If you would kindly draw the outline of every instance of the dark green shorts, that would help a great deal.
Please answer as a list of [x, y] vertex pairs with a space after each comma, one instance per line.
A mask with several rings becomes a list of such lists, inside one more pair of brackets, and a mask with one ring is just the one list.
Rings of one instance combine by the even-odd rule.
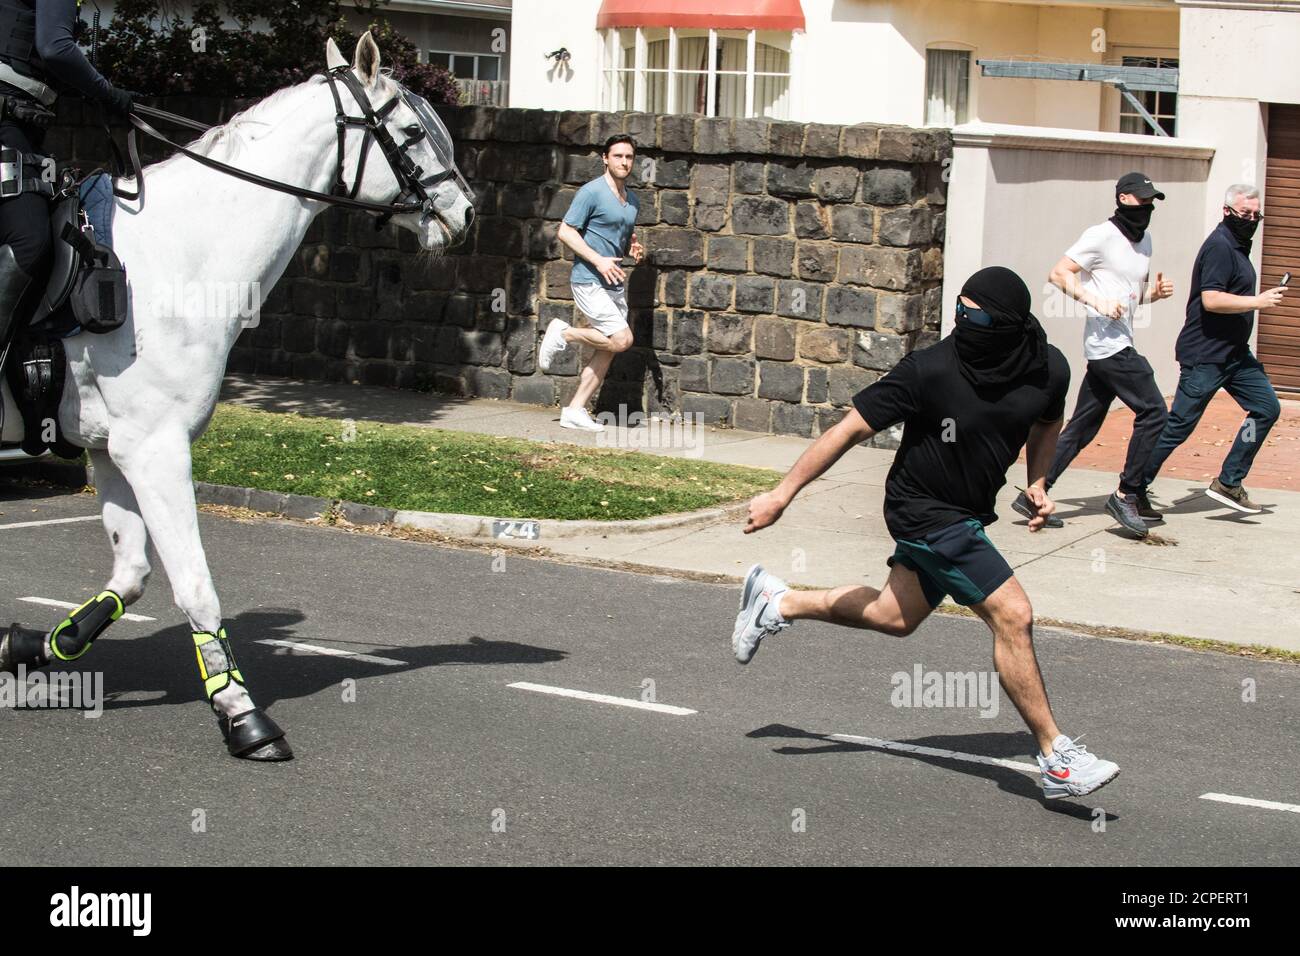
[[983, 526], [977, 519], [971, 518], [930, 533], [919, 539], [897, 539], [895, 553], [887, 562], [891, 567], [897, 562], [917, 573], [926, 598], [932, 608], [937, 607], [946, 595], [951, 595], [958, 605], [968, 606], [982, 602], [1014, 574], [1012, 569], [984, 532]]

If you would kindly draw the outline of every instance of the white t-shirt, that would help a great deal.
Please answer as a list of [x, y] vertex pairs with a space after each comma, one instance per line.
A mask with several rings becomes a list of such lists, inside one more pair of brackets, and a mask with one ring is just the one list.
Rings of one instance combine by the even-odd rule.
[[1121, 319], [1114, 320], [1103, 316], [1090, 306], [1083, 305], [1087, 316], [1084, 342], [1085, 358], [1090, 361], [1106, 358], [1133, 344], [1133, 317], [1140, 305], [1148, 276], [1152, 247], [1150, 231], [1146, 232], [1138, 243], [1133, 243], [1108, 220], [1086, 230], [1065, 255], [1082, 268], [1079, 278], [1082, 287], [1098, 298], [1123, 302], [1126, 309]]

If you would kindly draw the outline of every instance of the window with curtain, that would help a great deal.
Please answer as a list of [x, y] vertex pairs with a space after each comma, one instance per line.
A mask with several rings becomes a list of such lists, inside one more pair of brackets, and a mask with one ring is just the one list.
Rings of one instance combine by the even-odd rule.
[[[602, 107], [609, 110], [636, 109], [650, 112], [709, 113], [709, 90], [710, 58], [713, 64], [713, 116], [746, 117], [747, 93], [752, 89], [752, 112], [747, 115], [784, 119], [789, 117], [790, 51], [758, 39], [754, 31], [717, 33], [711, 37], [706, 30], [670, 30], [642, 28], [642, 37], [645, 47], [642, 102], [637, 102], [635, 74], [636, 29], [607, 30], [604, 37], [605, 62]], [[755, 57], [752, 71], [748, 59], [751, 34], [754, 38]], [[781, 36], [769, 34], [768, 39], [781, 43]], [[676, 44], [675, 68], [672, 48]]]
[[927, 55], [925, 124], [949, 127], [967, 122], [969, 117], [969, 101], [970, 51], [963, 50], [929, 49]]

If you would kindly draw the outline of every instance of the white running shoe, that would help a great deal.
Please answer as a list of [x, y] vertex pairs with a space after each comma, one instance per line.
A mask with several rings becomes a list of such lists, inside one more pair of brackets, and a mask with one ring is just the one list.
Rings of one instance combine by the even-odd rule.
[[598, 432], [605, 431], [605, 426], [591, 417], [585, 408], [564, 407], [561, 412], [560, 423], [561, 427]]
[[555, 356], [566, 349], [567, 343], [563, 337], [563, 332], [571, 326], [567, 323], [560, 319], [553, 319], [549, 324], [544, 334], [538, 353], [538, 366], [542, 372], [549, 372]]
[[1054, 799], [1069, 796], [1083, 796], [1093, 792], [1115, 779], [1120, 773], [1120, 766], [1088, 752], [1087, 748], [1062, 734], [1052, 742], [1053, 754], [1048, 758], [1037, 755], [1045, 798]]
[[742, 664], [747, 664], [755, 654], [761, 641], [791, 627], [789, 622], [776, 620], [781, 597], [788, 589], [785, 582], [764, 570], [761, 565], [756, 564], [748, 571], [742, 590], [740, 607], [732, 637], [733, 650], [736, 660]]

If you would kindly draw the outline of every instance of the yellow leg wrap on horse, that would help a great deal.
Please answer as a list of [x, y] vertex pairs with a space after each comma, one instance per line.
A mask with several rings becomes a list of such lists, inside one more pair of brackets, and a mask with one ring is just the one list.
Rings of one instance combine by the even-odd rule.
[[115, 592], [106, 590], [86, 602], [75, 610], [49, 634], [50, 657], [65, 661], [73, 661], [86, 653], [95, 639], [112, 623], [120, 618], [124, 612], [124, 602]]
[[232, 680], [242, 686], [244, 682], [242, 675], [238, 669], [224, 627], [215, 634], [208, 632], [192, 632], [200, 674], [204, 682], [206, 694], [210, 702], [215, 694], [228, 687]]

